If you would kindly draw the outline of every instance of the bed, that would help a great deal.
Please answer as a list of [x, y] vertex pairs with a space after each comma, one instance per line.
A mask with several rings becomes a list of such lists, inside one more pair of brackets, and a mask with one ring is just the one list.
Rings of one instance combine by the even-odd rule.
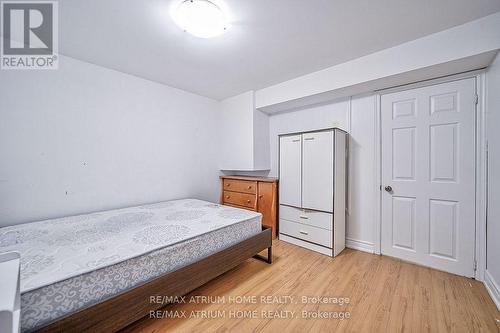
[[160, 305], [149, 304], [149, 296], [181, 296], [267, 248], [269, 252], [266, 261], [271, 262], [271, 232], [261, 228], [261, 214], [254, 212], [194, 199], [183, 199], [127, 208], [11, 226], [0, 229], [0, 252], [16, 251], [21, 254], [21, 329], [28, 332], [37, 330], [46, 331], [76, 330], [81, 331], [115, 331], [140, 318]]

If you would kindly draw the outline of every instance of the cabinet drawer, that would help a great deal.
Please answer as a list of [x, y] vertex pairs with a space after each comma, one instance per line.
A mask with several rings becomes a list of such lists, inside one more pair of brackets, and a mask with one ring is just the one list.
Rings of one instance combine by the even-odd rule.
[[283, 219], [325, 229], [332, 230], [333, 215], [329, 213], [307, 210], [286, 206], [280, 205], [279, 217]]
[[256, 207], [256, 196], [251, 194], [241, 193], [237, 192], [225, 191], [223, 193], [223, 203], [227, 203], [231, 204], [250, 208], [255, 209]]
[[280, 219], [280, 233], [314, 243], [330, 248], [332, 248], [332, 240], [333, 236], [331, 231], [327, 231], [323, 229], [314, 227], [312, 226]]
[[238, 192], [253, 194], [255, 194], [257, 189], [257, 182], [255, 181], [238, 180], [228, 179], [224, 179], [223, 182], [223, 186], [224, 190]]

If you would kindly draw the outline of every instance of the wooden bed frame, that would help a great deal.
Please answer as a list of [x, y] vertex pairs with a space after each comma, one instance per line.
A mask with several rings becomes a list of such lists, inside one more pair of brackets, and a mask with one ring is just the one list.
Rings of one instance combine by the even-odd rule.
[[[232, 246], [180, 269], [163, 275], [115, 296], [107, 300], [70, 315], [39, 329], [38, 332], [115, 332], [129, 325], [167, 304], [150, 303], [150, 296], [183, 296], [218, 276], [235, 267], [247, 259], [252, 257], [272, 264], [272, 230], [264, 226], [262, 232]], [[257, 254], [267, 248], [267, 258]]]

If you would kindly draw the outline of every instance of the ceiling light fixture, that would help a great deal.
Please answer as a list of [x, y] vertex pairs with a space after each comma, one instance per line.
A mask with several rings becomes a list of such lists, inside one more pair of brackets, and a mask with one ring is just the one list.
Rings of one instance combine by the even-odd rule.
[[172, 15], [176, 23], [185, 31], [197, 37], [204, 38], [209, 38], [217, 36], [225, 32], [227, 28], [228, 22], [227, 17], [223, 10], [213, 2], [206, 0], [185, 0], [180, 3], [177, 8], [175, 8]]

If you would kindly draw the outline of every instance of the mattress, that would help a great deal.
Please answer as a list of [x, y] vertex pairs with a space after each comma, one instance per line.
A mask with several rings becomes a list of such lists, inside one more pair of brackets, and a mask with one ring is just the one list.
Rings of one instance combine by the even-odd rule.
[[128, 208], [48, 220], [0, 228], [0, 252], [17, 251], [21, 253], [21, 331], [32, 331], [77, 311], [110, 298], [118, 294], [164, 274], [183, 267], [261, 232], [261, 214], [253, 212], [194, 199], [184, 199]]

